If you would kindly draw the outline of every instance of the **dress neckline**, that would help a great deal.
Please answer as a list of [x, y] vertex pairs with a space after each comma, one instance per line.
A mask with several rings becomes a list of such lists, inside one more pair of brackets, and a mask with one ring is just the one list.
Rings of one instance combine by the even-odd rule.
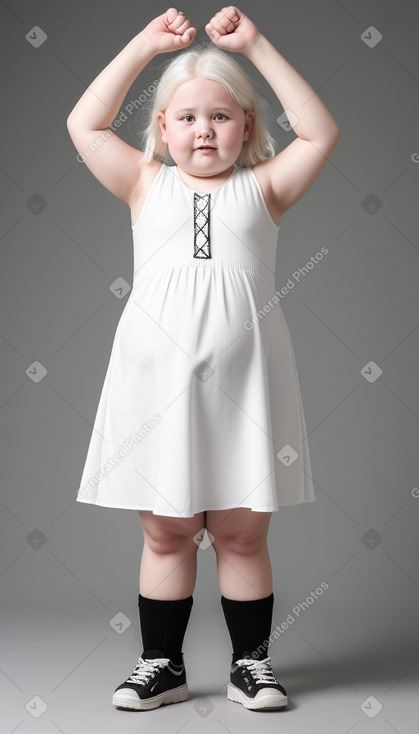
[[211, 191], [207, 192], [200, 192], [195, 190], [183, 181], [178, 170], [178, 166], [176, 165], [173, 167], [176, 175], [183, 185], [191, 191], [201, 196], [206, 195], [210, 193], [214, 193], [224, 186], [233, 176], [238, 166], [234, 163], [234, 167], [229, 176], [225, 181], [216, 188]]

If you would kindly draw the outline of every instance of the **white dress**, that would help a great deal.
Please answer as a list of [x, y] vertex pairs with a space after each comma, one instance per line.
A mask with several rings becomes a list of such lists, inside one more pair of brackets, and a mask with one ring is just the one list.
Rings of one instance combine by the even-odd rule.
[[115, 508], [152, 510], [154, 514], [188, 518], [201, 511], [244, 507], [271, 513], [281, 506], [315, 501], [304, 417], [292, 343], [275, 288], [275, 264], [279, 227], [274, 224], [253, 170], [235, 165], [229, 178], [209, 194], [196, 193], [182, 179], [176, 166], [162, 164], [149, 190], [139, 218], [133, 227], [134, 267], [133, 286], [117, 327], [77, 498], [81, 502]]

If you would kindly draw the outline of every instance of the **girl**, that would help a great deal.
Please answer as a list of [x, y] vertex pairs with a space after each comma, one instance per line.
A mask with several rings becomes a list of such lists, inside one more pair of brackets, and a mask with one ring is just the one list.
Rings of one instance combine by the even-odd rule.
[[[118, 708], [143, 710], [188, 699], [182, 645], [192, 606], [196, 577], [197, 551], [205, 530], [215, 551], [222, 606], [233, 647], [227, 698], [249, 709], [281, 708], [287, 704], [286, 692], [273, 671], [268, 652], [273, 607], [272, 572], [266, 540], [272, 512], [282, 506], [315, 500], [297, 373], [290, 337], [275, 289], [275, 259], [280, 217], [307, 191], [327, 164], [340, 136], [338, 124], [313, 90], [238, 8], [230, 5], [218, 12], [204, 28], [212, 43], [175, 56], [165, 70], [156, 91], [143, 153], [125, 143], [109, 128], [135, 78], [156, 54], [176, 51], [190, 45], [197, 32], [185, 14], [172, 7], [148, 24], [96, 78], [67, 118], [70, 136], [92, 174], [131, 209], [134, 247], [134, 285], [118, 325], [77, 500], [97, 505], [138, 510], [144, 536], [138, 603], [144, 650], [131, 675], [114, 691], [113, 704]], [[277, 155], [261, 112], [261, 102], [242, 68], [226, 51], [244, 54], [269, 81], [298, 137]]]

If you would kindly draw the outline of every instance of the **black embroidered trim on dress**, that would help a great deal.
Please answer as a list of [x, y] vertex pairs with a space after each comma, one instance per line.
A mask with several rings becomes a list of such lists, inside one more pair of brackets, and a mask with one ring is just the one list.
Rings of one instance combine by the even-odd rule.
[[194, 192], [194, 251], [193, 258], [212, 259], [210, 247], [210, 200], [211, 194], [204, 194], [200, 195]]

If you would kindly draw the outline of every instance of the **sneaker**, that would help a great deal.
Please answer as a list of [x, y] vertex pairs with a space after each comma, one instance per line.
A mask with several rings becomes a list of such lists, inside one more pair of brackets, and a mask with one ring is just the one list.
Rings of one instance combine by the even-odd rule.
[[271, 666], [270, 657], [260, 660], [256, 660], [246, 651], [241, 659], [232, 662], [230, 673], [230, 679], [227, 690], [227, 698], [234, 702], [241, 703], [245, 708], [255, 710], [281, 708], [287, 705], [288, 701], [285, 689], [279, 682]]
[[175, 703], [187, 700], [188, 696], [188, 687], [186, 679], [186, 673], [182, 655], [182, 665], [176, 665], [159, 650], [149, 650], [143, 652], [144, 657], [140, 657], [132, 673], [125, 682], [118, 686], [113, 695], [112, 704], [118, 708], [133, 710], [148, 710], [156, 708], [163, 704]]

